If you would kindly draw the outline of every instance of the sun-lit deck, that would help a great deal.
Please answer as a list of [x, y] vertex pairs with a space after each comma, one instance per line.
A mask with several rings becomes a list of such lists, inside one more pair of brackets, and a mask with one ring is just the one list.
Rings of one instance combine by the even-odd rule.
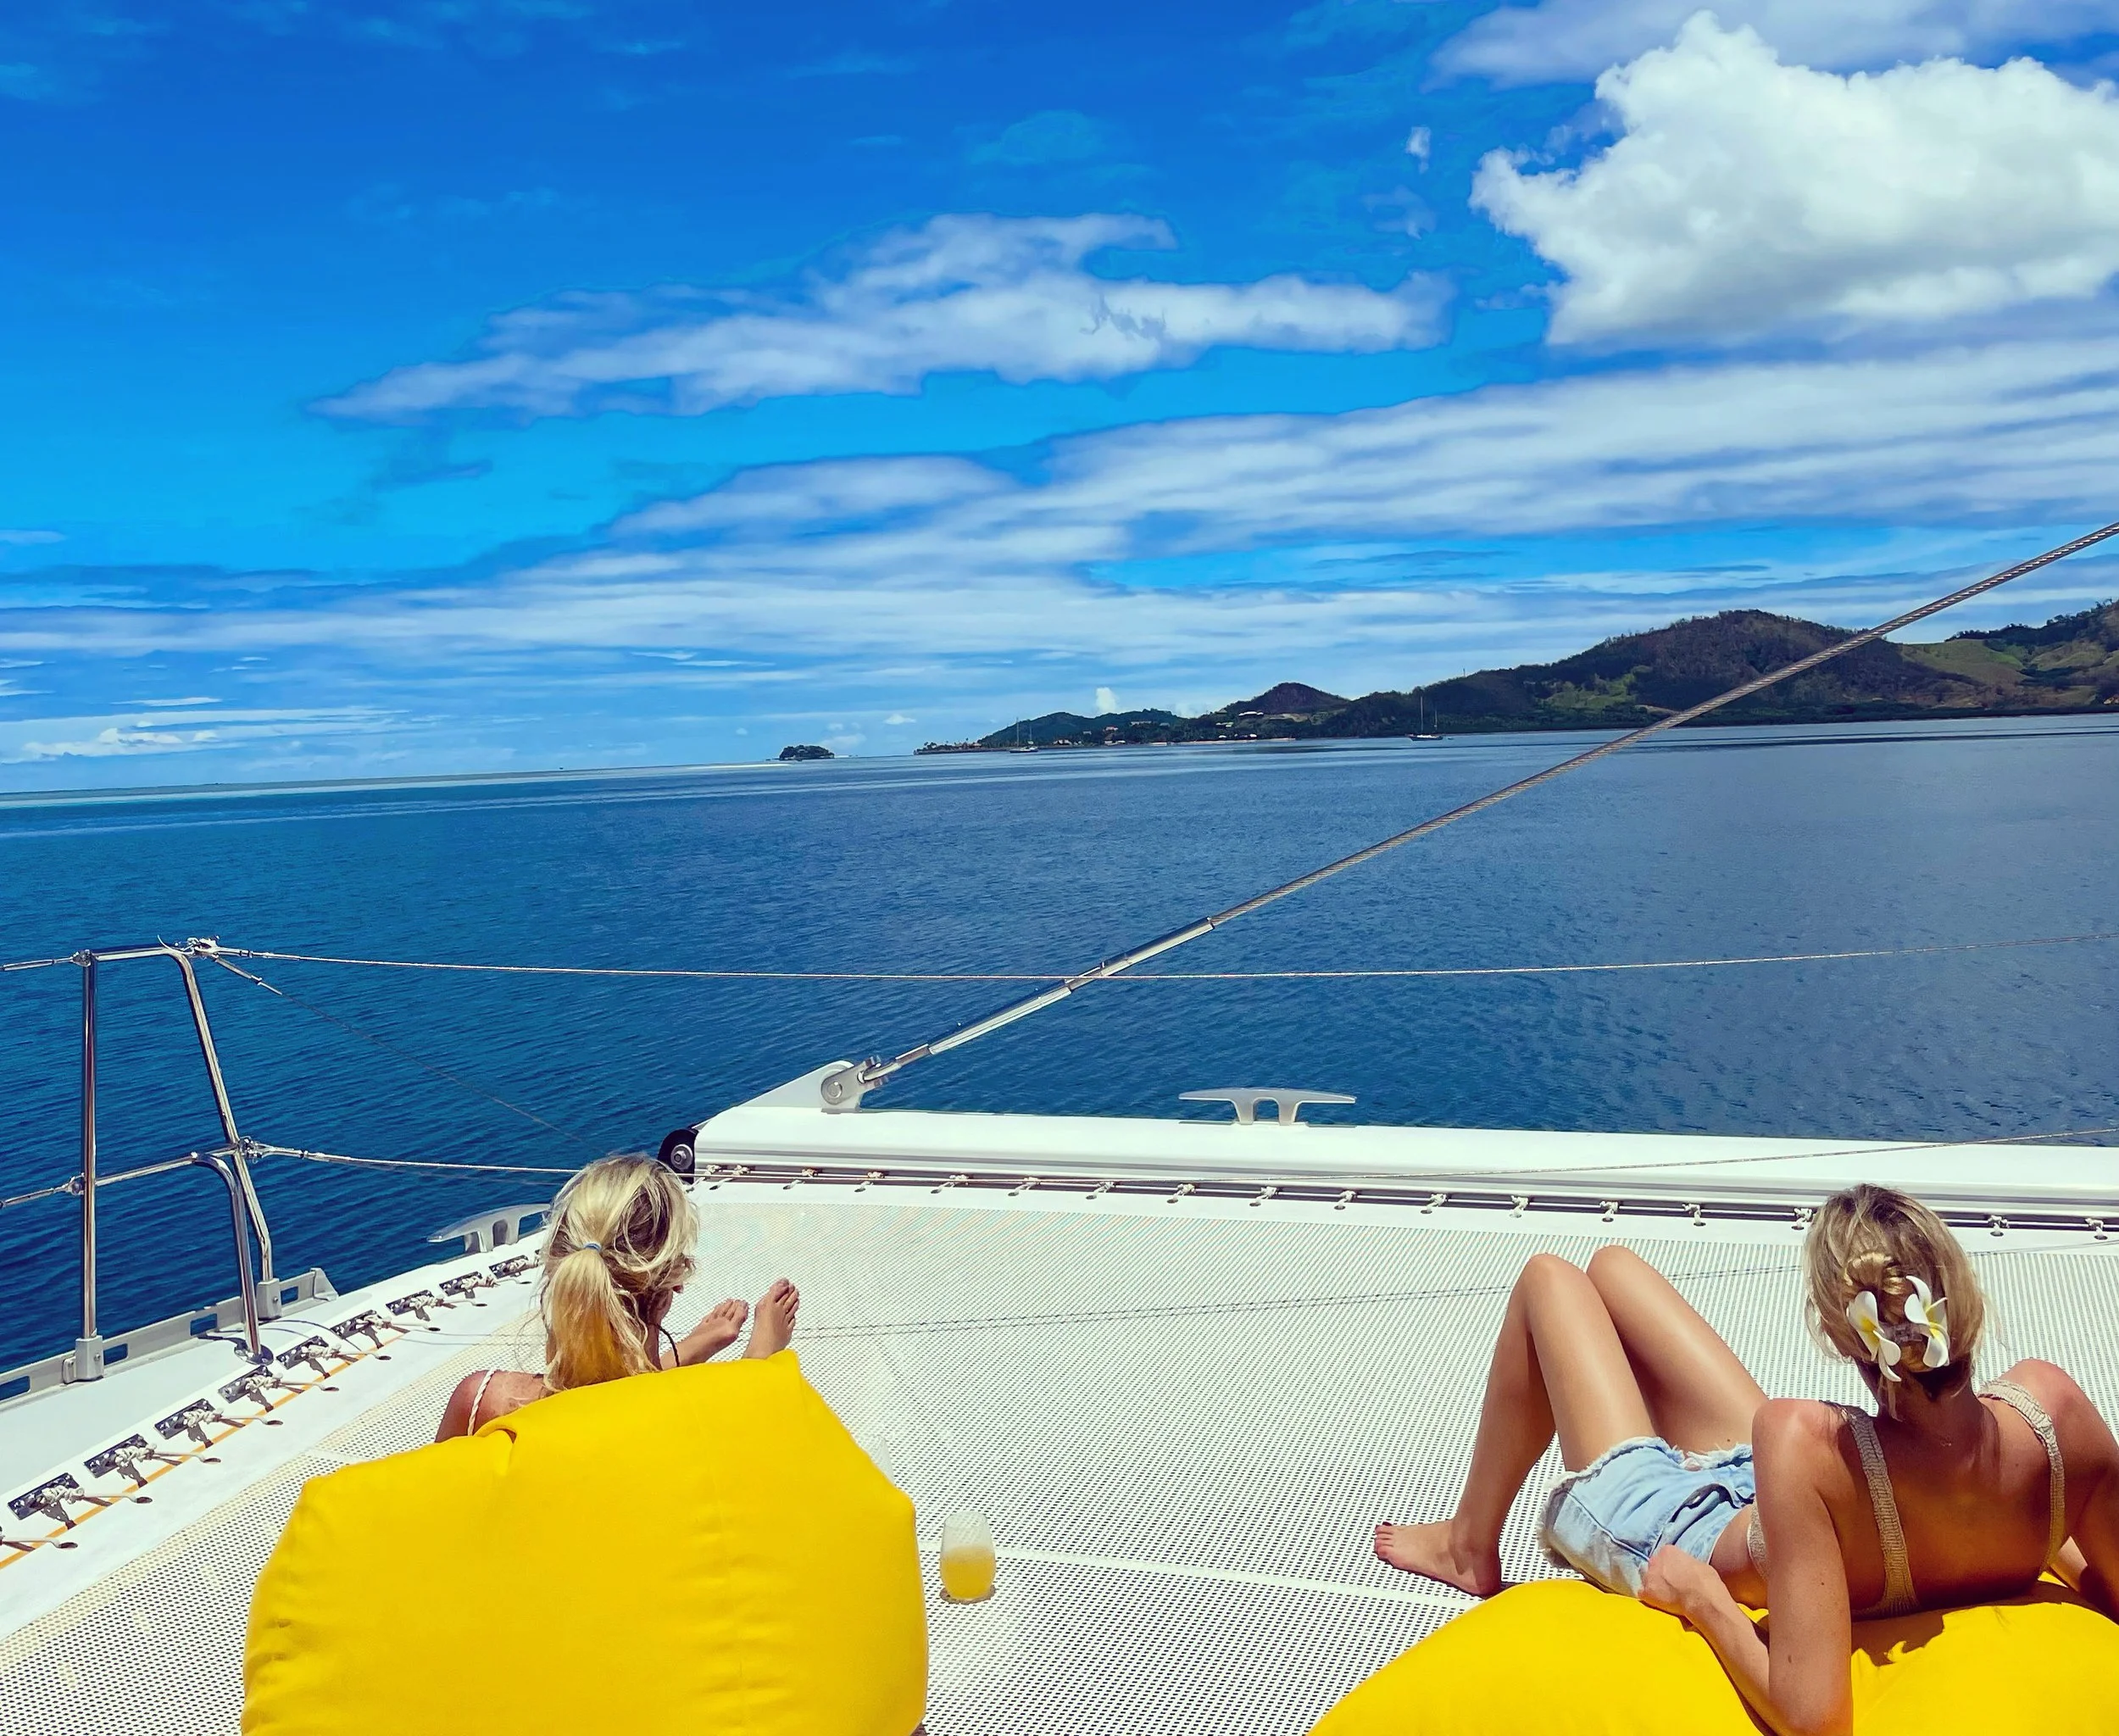
[[[1800, 1204], [1865, 1173], [1935, 1195], [1960, 1224], [1995, 1299], [1988, 1369], [2033, 1352], [2066, 1362], [2105, 1405], [2119, 1410], [2119, 1251], [2100, 1227], [2119, 1207], [2110, 1153], [2076, 1149], [1911, 1147], [819, 1111], [798, 1082], [700, 1130], [701, 1277], [677, 1324], [724, 1294], [752, 1296], [782, 1271], [804, 1288], [798, 1345], [808, 1376], [921, 1511], [923, 1535], [960, 1506], [991, 1516], [1001, 1558], [997, 1595], [982, 1605], [931, 1605], [932, 1733], [1299, 1733], [1343, 1690], [1467, 1602], [1388, 1572], [1367, 1553], [1374, 1520], [1439, 1514], [1463, 1468], [1491, 1333], [1515, 1270], [1538, 1247], [1581, 1258], [1603, 1240], [1626, 1239], [1675, 1277], [1773, 1391], [1854, 1396], [1853, 1379], [1809, 1345], [1795, 1301]], [[152, 1504], [74, 1508], [76, 1548], [0, 1553], [0, 1694], [14, 1728], [40, 1736], [234, 1732], [248, 1591], [304, 1478], [426, 1440], [452, 1383], [473, 1367], [535, 1365], [534, 1277], [525, 1269], [450, 1299], [443, 1283], [519, 1260], [533, 1244], [459, 1259], [292, 1313], [271, 1330], [279, 1349], [320, 1335], [335, 1353], [252, 1401], [217, 1397], [243, 1367], [225, 1345], [205, 1344], [0, 1410], [0, 1497], [69, 1472], [86, 1492], [121, 1494], [125, 1475], [91, 1476], [85, 1461], [131, 1433], [190, 1457], [173, 1466], [141, 1463]], [[164, 1443], [154, 1426], [197, 1393], [254, 1422]], [[1504, 1557], [1512, 1576], [1550, 1573], [1528, 1530], [1546, 1466], [1519, 1507]], [[389, 1631], [449, 1588], [412, 1584], [359, 1642], [387, 1656]], [[346, 1341], [331, 1329], [373, 1310], [409, 1329]], [[637, 1499], [620, 1508], [584, 1501], [580, 1523], [637, 1525]], [[30, 1541], [57, 1527], [0, 1511], [0, 1535]], [[448, 1305], [390, 1316], [389, 1303], [425, 1292]]]

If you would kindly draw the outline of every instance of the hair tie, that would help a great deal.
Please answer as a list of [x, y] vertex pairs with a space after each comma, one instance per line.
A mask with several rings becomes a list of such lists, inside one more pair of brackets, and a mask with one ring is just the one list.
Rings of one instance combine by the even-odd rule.
[[603, 1245], [600, 1242], [593, 1240], [583, 1240], [577, 1243], [576, 1251], [592, 1251], [600, 1255], [603, 1250]]

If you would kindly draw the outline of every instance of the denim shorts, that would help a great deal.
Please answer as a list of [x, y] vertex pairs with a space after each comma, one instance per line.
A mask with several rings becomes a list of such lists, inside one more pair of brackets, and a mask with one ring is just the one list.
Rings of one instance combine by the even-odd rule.
[[1747, 1444], [1703, 1455], [1682, 1451], [1655, 1436], [1622, 1440], [1581, 1471], [1569, 1473], [1550, 1492], [1544, 1505], [1539, 1534], [1549, 1550], [1604, 1589], [1638, 1597], [1643, 1568], [1655, 1550], [1667, 1544], [1705, 1561], [1727, 1524], [1756, 1498], [1752, 1448]]

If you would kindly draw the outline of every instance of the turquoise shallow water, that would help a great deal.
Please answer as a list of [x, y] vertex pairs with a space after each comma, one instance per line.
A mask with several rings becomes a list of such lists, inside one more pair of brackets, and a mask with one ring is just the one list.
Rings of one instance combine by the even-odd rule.
[[[9, 959], [194, 933], [247, 947], [439, 960], [806, 970], [1064, 971], [1088, 963], [1580, 749], [1576, 736], [882, 760], [501, 782], [0, 804], [0, 953]], [[1171, 1115], [1182, 1090], [1249, 1081], [1354, 1092], [1355, 1119], [1434, 1124], [1928, 1138], [2010, 1135], [2119, 1124], [2119, 943], [1679, 972], [1488, 978], [1107, 984], [909, 1074], [879, 1100], [931, 1107]], [[1619, 756], [1212, 935], [1151, 969], [1227, 971], [1573, 963], [1951, 943], [2119, 930], [2119, 726], [2075, 721], [1694, 732]], [[431, 975], [285, 964], [256, 968], [301, 998], [556, 1125], [545, 1128], [212, 967], [205, 985], [243, 1128], [259, 1138], [370, 1155], [559, 1165], [635, 1146], [828, 1060], [906, 1047], [1010, 998], [1008, 984], [709, 983]], [[275, 1162], [259, 1175], [286, 1271], [320, 1262], [346, 1285], [413, 1263], [431, 1228], [480, 1206], [543, 1193], [537, 1178], [409, 1177]], [[112, 966], [103, 989], [103, 1162], [112, 1169], [212, 1141], [215, 1127], [171, 966]], [[62, 1178], [77, 1167], [78, 972], [65, 967], [0, 977], [0, 1194]], [[221, 1201], [205, 1177], [186, 1173], [118, 1189], [106, 1199], [103, 1319], [115, 1329], [233, 1289]], [[0, 1366], [70, 1343], [76, 1304], [74, 1206], [58, 1199], [0, 1213]]]

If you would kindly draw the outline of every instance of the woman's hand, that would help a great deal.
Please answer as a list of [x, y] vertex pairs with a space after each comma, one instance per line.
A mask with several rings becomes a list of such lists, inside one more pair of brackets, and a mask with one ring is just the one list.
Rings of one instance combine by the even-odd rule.
[[1733, 1606], [1734, 1600], [1719, 1574], [1707, 1563], [1671, 1545], [1664, 1545], [1655, 1553], [1643, 1572], [1638, 1599], [1654, 1608], [1678, 1616], [1698, 1627], [1700, 1612], [1725, 1602]]

